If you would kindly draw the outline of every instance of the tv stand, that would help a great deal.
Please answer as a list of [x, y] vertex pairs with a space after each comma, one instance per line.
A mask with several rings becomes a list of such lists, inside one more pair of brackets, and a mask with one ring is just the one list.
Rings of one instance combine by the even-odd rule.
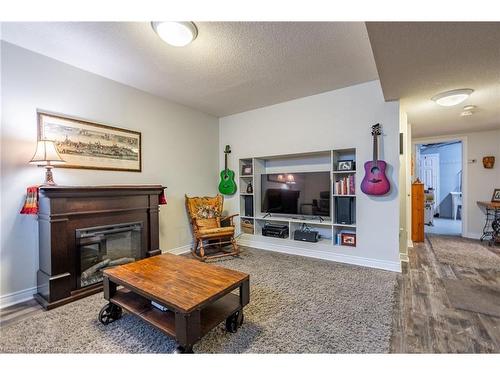
[[[344, 233], [350, 233], [355, 236], [357, 229], [356, 224], [346, 225], [336, 221], [336, 206], [340, 196], [347, 196], [347, 193], [355, 193], [348, 195], [356, 197], [355, 187], [346, 183], [349, 177], [357, 175], [355, 170], [339, 170], [339, 161], [356, 161], [356, 149], [350, 148], [294, 154], [239, 158], [239, 186], [240, 228], [243, 234], [238, 241], [243, 245], [326, 259], [338, 259], [342, 261], [344, 256], [353, 257], [353, 248], [338, 239]], [[317, 211], [312, 209], [309, 215], [305, 215], [301, 207], [297, 208], [302, 214], [286, 216], [267, 209], [261, 211], [262, 192], [261, 188], [263, 175], [270, 174], [290, 173], [291, 172], [329, 172], [331, 185], [330, 196], [321, 199], [329, 199], [330, 211]], [[320, 234], [320, 241], [312, 243], [293, 240], [293, 234], [295, 230], [299, 230], [305, 225]], [[263, 236], [262, 230], [266, 224], [288, 226], [289, 234], [286, 238]], [[251, 199], [253, 203], [253, 209], [251, 213], [244, 210], [246, 199]], [[246, 193], [247, 187], [252, 184], [252, 193]], [[251, 171], [250, 174], [242, 174], [243, 171]], [[303, 205], [313, 206], [311, 202]]]

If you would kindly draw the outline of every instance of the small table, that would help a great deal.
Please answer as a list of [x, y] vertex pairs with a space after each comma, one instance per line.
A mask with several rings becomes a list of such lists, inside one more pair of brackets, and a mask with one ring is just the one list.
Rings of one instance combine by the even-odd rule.
[[484, 208], [486, 213], [486, 217], [482, 235], [480, 239], [481, 241], [488, 240], [491, 245], [495, 239], [494, 236], [494, 231], [492, 227], [492, 223], [497, 219], [500, 219], [500, 202], [494, 202], [478, 201], [477, 203], [479, 207]]
[[[99, 315], [100, 323], [107, 324], [120, 318], [124, 309], [142, 319], [177, 341], [179, 345], [176, 352], [191, 353], [193, 345], [209, 331], [226, 319], [226, 329], [234, 333], [243, 322], [243, 307], [249, 303], [249, 275], [244, 273], [201, 262], [181, 256], [170, 254], [164, 254], [108, 269], [103, 272], [104, 298], [110, 302], [103, 307]], [[239, 295], [231, 293], [239, 288]], [[152, 302], [159, 304], [160, 308], [153, 306]]]

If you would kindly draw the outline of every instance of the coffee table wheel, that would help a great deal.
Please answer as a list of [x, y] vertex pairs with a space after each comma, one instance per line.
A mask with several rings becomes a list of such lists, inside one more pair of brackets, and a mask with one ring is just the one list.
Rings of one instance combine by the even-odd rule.
[[174, 352], [176, 354], [192, 354], [194, 353], [192, 347], [188, 347], [178, 346]]
[[228, 332], [235, 333], [239, 327], [243, 324], [244, 319], [244, 315], [242, 310], [238, 310], [226, 319], [226, 329]]
[[112, 322], [121, 318], [122, 314], [122, 308], [118, 306], [111, 303], [106, 304], [101, 310], [99, 314], [99, 320], [103, 325], [107, 325]]

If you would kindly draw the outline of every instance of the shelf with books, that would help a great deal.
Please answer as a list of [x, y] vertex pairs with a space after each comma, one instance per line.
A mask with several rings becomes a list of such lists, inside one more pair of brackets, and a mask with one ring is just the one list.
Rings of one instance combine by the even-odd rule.
[[334, 180], [334, 196], [355, 196], [355, 174], [348, 174], [350, 175], [340, 177], [338, 174]]

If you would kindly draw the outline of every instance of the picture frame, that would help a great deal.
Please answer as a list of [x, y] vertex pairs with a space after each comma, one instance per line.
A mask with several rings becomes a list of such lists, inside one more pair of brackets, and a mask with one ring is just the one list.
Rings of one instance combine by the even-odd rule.
[[142, 172], [142, 141], [140, 132], [130, 130], [102, 124], [68, 116], [44, 111], [37, 111], [38, 131], [38, 140], [47, 139], [55, 141], [56, 147], [62, 158], [66, 163], [57, 167], [65, 168]]
[[344, 246], [350, 246], [355, 247], [356, 245], [356, 234], [354, 233], [341, 233], [341, 245]]
[[500, 188], [495, 188], [492, 197], [491, 202], [498, 203], [500, 203]]
[[354, 160], [341, 160], [343, 161], [338, 161], [337, 167], [337, 171], [350, 171], [354, 170], [355, 166], [355, 164]]
[[246, 176], [254, 174], [253, 173], [253, 169], [251, 164], [245, 164], [247, 165], [242, 165], [241, 174], [242, 176]]

